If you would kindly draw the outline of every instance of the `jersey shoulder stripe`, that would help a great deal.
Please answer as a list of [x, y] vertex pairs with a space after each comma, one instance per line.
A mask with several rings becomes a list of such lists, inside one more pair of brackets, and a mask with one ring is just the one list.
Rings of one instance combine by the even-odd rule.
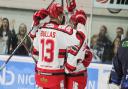
[[49, 25], [49, 23], [45, 23], [41, 28], [46, 28], [55, 30], [63, 32], [67, 34], [72, 35], [73, 33], [73, 28], [71, 26], [67, 25], [59, 25], [50, 23]]

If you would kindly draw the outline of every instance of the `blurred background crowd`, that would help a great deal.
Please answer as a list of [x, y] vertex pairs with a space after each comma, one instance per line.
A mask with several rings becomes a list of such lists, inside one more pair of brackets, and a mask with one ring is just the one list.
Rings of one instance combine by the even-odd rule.
[[[94, 56], [93, 60], [94, 62], [103, 63], [110, 63], [111, 65], [112, 59], [116, 53], [120, 44], [121, 40], [128, 36], [128, 15], [127, 4], [126, 2], [126, 6], [124, 2], [126, 9], [114, 9], [103, 7], [104, 5], [99, 6], [95, 3], [103, 0], [95, 0], [92, 2], [93, 0], [86, 0], [81, 0], [81, 2], [78, 1], [80, 0], [76, 0], [77, 2], [77, 8], [82, 8], [84, 9], [86, 13], [88, 18], [86, 26], [87, 32], [87, 36], [90, 48], [92, 49]], [[0, 54], [2, 55], [7, 54], [5, 55], [11, 54], [20, 42], [30, 29], [32, 21], [32, 17], [33, 13], [43, 7], [46, 8], [49, 4], [52, 1], [42, 0], [33, 0], [30, 4], [30, 0], [5, 0], [7, 1], [1, 0], [0, 3]], [[29, 56], [31, 51], [31, 44], [32, 42], [30, 38], [28, 36], [16, 52], [15, 55]], [[57, 0], [55, 1], [61, 2], [61, 0]], [[111, 0], [115, 2], [117, 1], [115, 0]], [[92, 22], [91, 19], [91, 15], [92, 17]], [[105, 0], [108, 1], [110, 0]], [[119, 3], [117, 6], [118, 7]], [[88, 31], [91, 30], [90, 32]], [[93, 5], [94, 3], [94, 7]]]
[[[123, 38], [128, 37], [128, 31], [126, 32], [124, 32], [124, 28], [122, 27], [116, 27], [116, 29], [114, 31], [116, 35], [114, 39], [115, 40], [111, 40], [109, 34], [107, 33], [108, 31], [108, 29], [106, 25], [101, 25], [99, 28], [99, 32], [95, 34], [92, 34], [90, 42], [90, 47], [92, 50], [94, 54], [94, 60], [99, 60], [96, 62], [103, 63], [110, 63], [111, 65], [112, 59], [117, 52], [119, 46], [122, 39], [125, 39]], [[15, 29], [15, 25], [16, 21], [14, 19], [9, 21], [9, 19], [8, 18], [0, 17], [0, 54], [11, 54], [24, 37], [27, 33], [28, 32], [27, 25], [25, 23], [21, 23], [18, 27], [18, 29]], [[32, 47], [31, 46], [32, 42], [30, 38], [29, 39], [29, 35], [24, 41], [20, 47], [18, 49], [15, 54], [16, 55], [25, 56], [29, 56]]]
[[[19, 26], [18, 31], [16, 34], [14, 26], [15, 24], [15, 20], [9, 21], [8, 18], [4, 18], [0, 17], [0, 54], [11, 54], [13, 51], [17, 46], [23, 39], [24, 37], [27, 33], [27, 27], [25, 23], [21, 23]], [[27, 37], [22, 44], [18, 49], [15, 54], [16, 55], [30, 56], [29, 55], [29, 54], [31, 46], [31, 39], [28, 37]]]
[[108, 33], [107, 32], [108, 29], [107, 28], [105, 25], [103, 25], [99, 28], [99, 32], [98, 34], [94, 34], [91, 38], [91, 47], [94, 52], [99, 58], [102, 63], [111, 63], [112, 59], [116, 54], [119, 46], [121, 42], [121, 40], [122, 40], [127, 37], [128, 37], [128, 30], [125, 34], [124, 31], [123, 27], [116, 27], [115, 32], [116, 33], [115, 37], [113, 41], [111, 40]]

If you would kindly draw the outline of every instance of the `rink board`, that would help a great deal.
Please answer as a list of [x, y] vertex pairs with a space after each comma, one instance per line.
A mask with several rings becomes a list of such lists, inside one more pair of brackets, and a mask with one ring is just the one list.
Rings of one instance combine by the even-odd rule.
[[[34, 74], [34, 63], [31, 57], [22, 57], [14, 56], [16, 57], [12, 57], [11, 61], [7, 64], [6, 69], [5, 67], [3, 71], [0, 71], [0, 89], [35, 89]], [[111, 68], [111, 65], [105, 65], [101, 64], [91, 63], [91, 64], [88, 69], [88, 81], [87, 88], [85, 89], [108, 89], [107, 82]], [[2, 56], [4, 55], [0, 56], [0, 65], [9, 57], [7, 56]]]

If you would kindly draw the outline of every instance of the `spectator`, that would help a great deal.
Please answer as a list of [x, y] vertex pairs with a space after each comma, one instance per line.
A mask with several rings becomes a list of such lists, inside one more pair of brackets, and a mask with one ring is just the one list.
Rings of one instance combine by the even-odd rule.
[[114, 41], [113, 44], [113, 56], [115, 56], [119, 47], [119, 46], [121, 42], [121, 37], [117, 36]]
[[124, 34], [123, 36], [124, 32], [124, 31], [122, 27], [117, 27], [116, 32], [116, 38], [114, 40], [112, 45], [113, 49], [113, 56], [115, 56], [115, 54], [116, 54], [120, 44], [121, 40], [124, 39]]
[[120, 37], [122, 40], [124, 38], [124, 34], [123, 36], [124, 32], [124, 29], [121, 27], [117, 27], [116, 32], [116, 37]]
[[91, 48], [94, 49], [96, 48], [97, 41], [98, 37], [98, 35], [93, 35], [91, 38]]
[[[98, 35], [96, 34], [92, 36], [91, 39], [91, 46], [90, 46], [93, 51], [94, 54], [97, 54], [97, 48], [96, 50], [97, 46], [97, 43]], [[101, 62], [100, 58], [96, 55], [94, 55], [93, 58], [92, 62], [100, 63]]]
[[[22, 44], [18, 49], [15, 54], [17, 55], [21, 55], [28, 56], [29, 54], [30, 49], [31, 45], [31, 41], [29, 37], [27, 36], [23, 43]], [[27, 26], [23, 23], [21, 23], [19, 27], [19, 31], [17, 35], [17, 45], [21, 42], [27, 33]]]
[[12, 34], [12, 51], [16, 48], [17, 44], [16, 45], [17, 39], [14, 27], [15, 24], [15, 20], [14, 19], [10, 22], [10, 26]]
[[108, 88], [113, 89], [128, 89], [128, 38], [126, 38], [122, 40], [120, 44], [121, 44], [119, 47], [119, 48], [116, 55], [114, 56], [113, 61], [113, 65], [110, 75], [109, 81], [109, 85], [110, 87]]
[[[12, 43], [14, 42], [12, 37], [12, 33], [10, 29], [9, 28], [9, 20], [6, 18], [4, 18], [1, 20], [2, 22], [0, 33], [0, 39], [1, 43], [0, 41], [1, 46], [0, 49], [1, 47], [0, 54], [10, 54], [12, 50], [13, 46]], [[14, 35], [14, 34], [13, 33], [13, 35]]]
[[97, 42], [95, 48], [97, 56], [100, 57], [100, 58], [102, 62], [107, 62], [105, 63], [110, 62], [111, 62], [112, 56], [112, 43], [111, 42], [106, 35], [107, 33], [107, 27], [103, 25], [103, 26], [100, 27], [100, 33], [99, 31]]

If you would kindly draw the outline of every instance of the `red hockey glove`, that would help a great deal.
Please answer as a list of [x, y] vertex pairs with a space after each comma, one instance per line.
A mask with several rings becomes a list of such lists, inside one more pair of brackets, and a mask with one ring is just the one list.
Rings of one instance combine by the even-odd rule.
[[40, 25], [39, 24], [41, 19], [43, 19], [47, 17], [48, 15], [48, 11], [44, 9], [42, 9], [34, 13], [33, 18], [34, 22], [34, 26]]
[[72, 11], [76, 8], [76, 4], [75, 0], [66, 0], [67, 6], [67, 8], [69, 12], [74, 12]]
[[85, 49], [86, 51], [85, 50], [86, 54], [85, 52], [85, 58], [82, 62], [85, 67], [88, 67], [92, 60], [93, 55], [89, 48], [88, 49], [88, 45]]
[[78, 25], [76, 24], [80, 23], [84, 25], [86, 24], [87, 17], [84, 11], [82, 10], [76, 10], [76, 12], [70, 17], [70, 21], [75, 25]]
[[87, 17], [84, 11], [82, 10], [77, 10], [75, 13], [76, 22], [77, 24], [80, 23], [84, 25], [86, 24], [87, 18]]

